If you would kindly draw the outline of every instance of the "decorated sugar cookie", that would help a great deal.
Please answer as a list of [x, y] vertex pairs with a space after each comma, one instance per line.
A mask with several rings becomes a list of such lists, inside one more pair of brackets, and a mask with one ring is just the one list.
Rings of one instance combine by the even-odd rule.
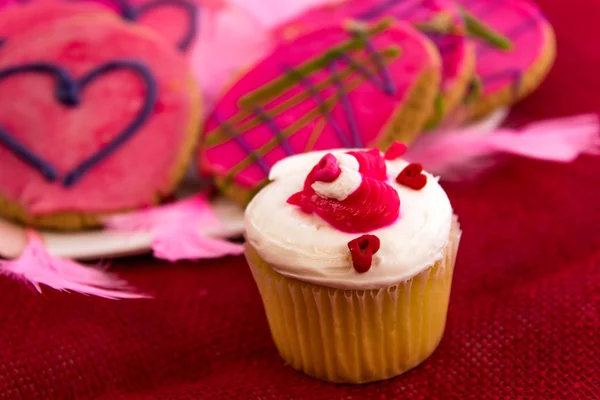
[[[489, 41], [476, 40], [476, 72], [480, 85], [479, 94], [472, 106], [471, 114], [475, 118], [481, 117], [498, 107], [512, 104], [526, 96], [536, 89], [546, 76], [554, 61], [556, 52], [554, 32], [550, 24], [534, 4], [521, 0], [500, 0], [496, 1], [478, 0], [459, 0], [458, 3], [464, 7], [467, 21], [473, 30], [493, 29], [503, 36], [500, 46]], [[486, 25], [481, 26], [471, 17], [475, 17]]]
[[217, 104], [206, 125], [200, 160], [201, 170], [214, 176], [221, 190], [244, 205], [259, 188], [266, 183], [270, 167], [284, 157], [313, 150], [360, 147], [377, 145], [385, 147], [395, 139], [413, 140], [431, 113], [439, 85], [441, 63], [433, 45], [421, 34], [407, 24], [393, 24], [389, 19], [372, 26], [334, 26], [303, 35], [284, 43], [235, 83]]
[[172, 46], [152, 30], [123, 22], [119, 19], [90, 17], [82, 15], [42, 25], [12, 38], [4, 44], [0, 53], [0, 181], [0, 214], [28, 224], [59, 229], [75, 229], [96, 225], [102, 215], [151, 205], [170, 194], [183, 175], [195, 145], [198, 134], [199, 101], [186, 62]]
[[473, 46], [464, 35], [464, 29], [459, 12], [452, 1], [444, 0], [353, 0], [346, 2], [338, 2], [312, 9], [290, 22], [286, 23], [278, 29], [279, 36], [292, 37], [302, 32], [317, 29], [321, 27], [353, 20], [374, 21], [389, 16], [412, 23], [433, 41], [441, 55], [443, 68], [440, 92], [441, 96], [436, 105], [436, 112], [431, 118], [429, 126], [434, 126], [442, 119], [459, 105], [467, 91], [474, 71], [475, 61]]

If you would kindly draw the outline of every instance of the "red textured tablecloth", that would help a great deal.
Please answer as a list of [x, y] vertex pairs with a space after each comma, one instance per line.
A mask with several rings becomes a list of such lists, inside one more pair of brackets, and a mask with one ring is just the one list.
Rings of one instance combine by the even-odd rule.
[[[130, 399], [286, 399], [415, 398], [440, 399], [531, 398], [556, 399], [600, 399], [600, 158], [582, 157], [570, 167], [514, 158], [476, 182], [445, 185], [464, 230], [452, 292], [446, 333], [437, 351], [423, 365], [397, 379], [361, 386], [338, 386], [311, 379], [284, 365], [272, 344], [260, 299], [244, 259], [236, 258], [171, 265], [146, 258], [117, 261], [114, 268], [135, 285], [156, 294], [156, 300], [112, 301], [47, 291], [41, 297], [17, 282], [0, 276], [0, 399], [68, 399], [73, 398]], [[519, 121], [600, 110], [600, 0], [539, 0], [558, 34], [559, 59], [545, 85], [534, 95], [514, 109], [512, 118]]]

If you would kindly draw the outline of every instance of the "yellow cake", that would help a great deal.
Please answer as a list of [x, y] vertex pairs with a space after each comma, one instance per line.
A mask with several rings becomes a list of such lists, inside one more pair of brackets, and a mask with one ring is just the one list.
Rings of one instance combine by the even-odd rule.
[[[329, 152], [313, 152], [287, 158], [276, 164], [270, 174], [271, 183], [257, 194], [246, 210], [246, 256], [261, 295], [275, 344], [286, 363], [308, 375], [333, 382], [362, 383], [385, 379], [398, 375], [420, 364], [437, 348], [444, 330], [454, 264], [460, 236], [460, 231], [448, 198], [435, 177], [420, 171], [418, 167], [399, 158], [365, 152], [348, 154], [348, 150], [334, 150]], [[314, 170], [331, 168], [315, 182]], [[326, 153], [335, 164], [324, 167]], [[299, 192], [304, 197], [301, 204], [296, 200]], [[407, 170], [416, 170], [418, 179]]]

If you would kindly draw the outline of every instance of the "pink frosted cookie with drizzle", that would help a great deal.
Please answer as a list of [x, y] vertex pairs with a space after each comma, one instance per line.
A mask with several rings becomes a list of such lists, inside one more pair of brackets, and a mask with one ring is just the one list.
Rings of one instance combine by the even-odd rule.
[[330, 381], [357, 384], [385, 379], [401, 374], [422, 362], [434, 351], [443, 335], [454, 263], [460, 236], [460, 232], [449, 200], [435, 177], [423, 171], [420, 165], [406, 162], [401, 157], [406, 147], [396, 142], [384, 155], [378, 150], [355, 149], [351, 151], [340, 149], [302, 154], [286, 158], [272, 167], [269, 184], [254, 197], [245, 211], [245, 254], [264, 303], [267, 318], [276, 347], [287, 364], [311, 376]]
[[149, 29], [124, 23], [120, 19], [77, 16], [45, 24], [7, 40], [0, 53], [0, 192], [0, 214], [27, 224], [58, 229], [74, 229], [96, 226], [102, 215], [144, 207], [156, 203], [172, 192], [184, 173], [198, 137], [199, 101], [186, 62], [169, 43]]
[[499, 107], [509, 105], [528, 95], [539, 86], [550, 70], [556, 55], [555, 35], [551, 26], [537, 6], [529, 2], [520, 0], [457, 0], [465, 11], [465, 17], [469, 30], [476, 32], [481, 31], [490, 31], [493, 41], [476, 40], [476, 73], [478, 80], [478, 94], [471, 107], [472, 118], [479, 118]]
[[223, 192], [242, 204], [247, 203], [256, 191], [266, 183], [270, 167], [284, 157], [313, 150], [375, 146], [386, 146], [396, 139], [413, 140], [422, 129], [432, 110], [440, 78], [440, 59], [433, 45], [423, 36], [407, 24], [393, 24], [388, 20], [373, 26], [335, 26], [312, 32], [283, 43], [232, 86], [230, 90], [220, 99], [207, 121], [200, 157], [201, 170], [214, 176], [218, 185]]
[[472, 44], [464, 34], [465, 30], [458, 9], [452, 1], [446, 0], [351, 0], [347, 2], [339, 2], [312, 9], [278, 28], [278, 34], [284, 37], [292, 37], [302, 32], [351, 20], [368, 21], [375, 21], [381, 18], [390, 16], [400, 20], [410, 22], [427, 35], [435, 44], [441, 56], [443, 68], [440, 96], [436, 102], [436, 112], [431, 118], [429, 126], [434, 126], [459, 105], [467, 92], [475, 67], [475, 58]]

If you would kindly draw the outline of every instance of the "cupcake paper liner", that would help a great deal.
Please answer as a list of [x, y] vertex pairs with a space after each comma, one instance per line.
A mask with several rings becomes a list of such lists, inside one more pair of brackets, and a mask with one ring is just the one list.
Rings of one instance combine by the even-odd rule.
[[386, 379], [400, 374], [418, 365], [431, 355], [440, 342], [444, 331], [454, 265], [461, 232], [455, 217], [454, 222], [446, 249], [444, 258], [412, 278], [387, 288], [367, 290], [343, 290], [317, 285], [286, 277], [278, 273], [260, 257], [250, 244], [246, 244], [246, 256], [261, 295], [274, 342], [283, 359], [293, 367], [311, 376], [332, 382], [349, 383], [362, 383]]

